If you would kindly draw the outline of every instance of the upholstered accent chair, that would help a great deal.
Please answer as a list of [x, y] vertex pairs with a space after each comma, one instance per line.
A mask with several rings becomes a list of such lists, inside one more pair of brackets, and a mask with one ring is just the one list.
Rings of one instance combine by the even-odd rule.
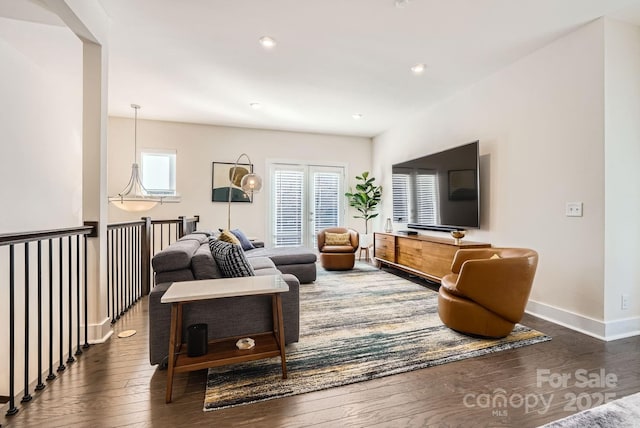
[[443, 277], [439, 291], [438, 308], [439, 316], [443, 323], [452, 329], [467, 334], [486, 337], [506, 337], [522, 318], [530, 293], [538, 261], [538, 254], [534, 250], [522, 248], [487, 248], [485, 249], [463, 249], [456, 252], [452, 265], [452, 273]]
[[355, 254], [359, 247], [359, 233], [352, 229], [336, 227], [321, 230], [317, 235], [317, 244], [320, 255], [321, 265], [328, 270], [348, 270], [353, 268], [355, 263]]

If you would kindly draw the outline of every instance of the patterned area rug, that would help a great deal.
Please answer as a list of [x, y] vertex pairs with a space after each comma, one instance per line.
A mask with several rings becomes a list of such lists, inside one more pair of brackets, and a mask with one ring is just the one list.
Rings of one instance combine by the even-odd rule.
[[299, 343], [287, 346], [288, 380], [281, 379], [280, 359], [276, 358], [217, 368], [209, 369], [204, 409], [208, 411], [330, 388], [460, 360], [550, 340], [548, 336], [518, 324], [509, 337], [498, 340], [476, 339], [456, 333], [443, 325], [437, 313], [437, 292], [363, 263], [358, 263], [355, 270], [344, 272], [328, 272], [319, 267], [317, 281], [313, 284], [302, 284], [300, 290], [301, 335]]
[[544, 425], [544, 428], [578, 428], [589, 427], [612, 428], [632, 428], [640, 426], [640, 392], [594, 408], [586, 410], [551, 423]]

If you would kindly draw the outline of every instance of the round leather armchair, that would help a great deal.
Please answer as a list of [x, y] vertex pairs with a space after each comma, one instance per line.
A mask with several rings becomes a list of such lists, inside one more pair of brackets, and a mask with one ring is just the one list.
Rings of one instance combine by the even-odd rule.
[[356, 230], [339, 227], [334, 227], [321, 230], [317, 235], [317, 244], [322, 267], [328, 270], [348, 270], [353, 268], [355, 263], [355, 254], [359, 246], [359, 235]]
[[452, 273], [443, 277], [439, 291], [438, 308], [439, 316], [444, 324], [459, 332], [486, 337], [503, 337], [508, 335], [522, 318], [531, 289], [538, 261], [538, 254], [534, 250], [522, 248], [489, 248], [485, 249], [463, 249], [456, 252], [452, 265]]

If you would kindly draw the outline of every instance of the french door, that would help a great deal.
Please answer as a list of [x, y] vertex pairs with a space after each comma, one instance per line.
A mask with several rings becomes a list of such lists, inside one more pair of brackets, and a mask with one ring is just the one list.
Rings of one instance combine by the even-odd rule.
[[312, 249], [316, 247], [316, 235], [319, 230], [344, 224], [344, 180], [345, 172], [343, 166], [327, 166], [300, 164], [272, 163], [270, 167], [271, 196], [270, 201], [270, 233], [272, 245], [276, 247], [297, 246], [304, 246]]

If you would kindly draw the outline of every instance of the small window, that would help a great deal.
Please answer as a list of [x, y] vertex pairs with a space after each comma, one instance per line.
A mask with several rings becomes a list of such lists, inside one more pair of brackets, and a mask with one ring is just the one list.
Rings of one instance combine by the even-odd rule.
[[176, 196], [176, 154], [175, 150], [163, 150], [143, 149], [140, 154], [141, 162], [141, 175], [142, 183], [149, 194], [165, 196]]

